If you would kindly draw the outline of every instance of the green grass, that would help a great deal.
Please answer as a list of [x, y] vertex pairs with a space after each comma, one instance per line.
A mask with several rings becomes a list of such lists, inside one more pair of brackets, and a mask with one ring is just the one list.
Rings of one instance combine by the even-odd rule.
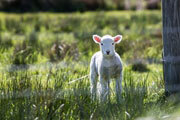
[[[153, 117], [161, 118], [166, 115], [174, 112], [174, 106], [171, 102], [165, 101], [163, 97], [164, 91], [162, 76], [162, 71], [152, 70], [151, 72], [142, 74], [131, 71], [129, 67], [125, 67], [124, 71], [123, 84], [123, 91], [122, 100], [119, 102], [116, 101], [113, 90], [111, 92], [111, 96], [110, 101], [104, 104], [100, 104], [98, 100], [93, 101], [90, 99], [89, 86], [89, 81], [88, 77], [79, 81], [69, 84], [69, 82], [77, 78], [87, 75], [89, 71], [87, 66], [79, 65], [75, 65], [73, 70], [71, 65], [61, 68], [61, 64], [57, 65], [43, 66], [43, 69], [39, 68], [34, 69], [30, 67], [28, 70], [22, 70], [10, 72], [2, 71], [0, 84], [1, 92], [1, 96], [0, 105], [3, 109], [0, 110], [1, 119], [55, 119], [105, 119], [116, 119], [129, 120], [137, 118], [146, 116], [153, 115]], [[110, 87], [114, 87], [114, 82], [112, 82]], [[158, 110], [159, 114], [153, 111], [154, 109]]]
[[[4, 120], [9, 119], [47, 119], [51, 120], [62, 119], [119, 119], [124, 120], [143, 119], [174, 119], [178, 116], [179, 110], [178, 103], [175, 96], [165, 99], [164, 94], [164, 86], [162, 66], [160, 62], [161, 58], [162, 45], [161, 30], [161, 11], [143, 11], [139, 12], [129, 11], [112, 11], [110, 12], [97, 12], [75, 13], [62, 14], [54, 13], [37, 13], [15, 14], [0, 13], [0, 107], [0, 119]], [[115, 83], [111, 81], [111, 95], [109, 100], [105, 103], [101, 104], [98, 100], [92, 101], [90, 97], [90, 85], [88, 76], [89, 72], [89, 64], [91, 55], [99, 50], [99, 46], [92, 41], [92, 34], [97, 34], [101, 36], [106, 34], [110, 34], [114, 36], [118, 34], [122, 34], [123, 38], [122, 42], [116, 46], [116, 50], [121, 56], [124, 63], [123, 80], [123, 91], [121, 101], [117, 103], [113, 88]], [[70, 82], [79, 78], [83, 78], [73, 83]]]
[[[7, 50], [9, 54], [14, 54], [13, 51], [14, 48], [18, 49], [15, 53], [27, 48], [19, 47], [23, 45], [34, 47], [38, 53], [31, 53], [43, 58], [41, 59], [32, 61], [30, 62], [37, 63], [41, 63], [44, 58], [44, 57], [53, 61], [56, 57], [50, 50], [55, 43], [64, 47], [65, 49], [61, 52], [63, 59], [66, 53], [70, 53], [66, 56], [72, 56], [72, 58], [80, 60], [84, 59], [87, 60], [93, 53], [99, 49], [97, 44], [94, 44], [92, 37], [93, 34], [97, 34], [101, 36], [108, 34], [114, 36], [118, 34], [123, 34], [123, 41], [116, 48], [118, 52], [124, 60], [145, 59], [150, 59], [152, 60], [161, 58], [162, 41], [161, 36], [161, 16], [160, 11], [155, 11], [151, 12], [147, 11], [141, 12], [134, 12], [130, 11], [122, 12], [115, 11], [111, 12], [89, 12], [81, 14], [79, 13], [64, 14], [46, 13], [22, 14], [8, 14], [0, 13], [0, 31], [1, 29], [0, 40], [3, 53]], [[6, 64], [12, 63], [15, 61], [9, 61], [1, 59], [0, 62]], [[78, 53], [79, 57], [73, 56], [75, 52]], [[67, 46], [77, 46], [71, 48]], [[27, 60], [23, 62], [29, 63]]]

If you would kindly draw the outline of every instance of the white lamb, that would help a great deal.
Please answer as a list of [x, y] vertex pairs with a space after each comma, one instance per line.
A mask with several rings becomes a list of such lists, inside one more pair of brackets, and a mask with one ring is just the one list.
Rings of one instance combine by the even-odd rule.
[[100, 45], [100, 51], [95, 53], [92, 57], [91, 59], [90, 68], [90, 74], [91, 92], [92, 98], [94, 99], [96, 98], [97, 88], [97, 77], [99, 76], [100, 89], [98, 90], [100, 94], [100, 99], [101, 101], [105, 101], [106, 100], [109, 93], [110, 88], [109, 87], [110, 78], [115, 78], [116, 82], [116, 88], [115, 86], [117, 100], [119, 101], [121, 96], [122, 88], [122, 70], [123, 68], [121, 59], [119, 55], [115, 51], [115, 44], [119, 43], [122, 39], [122, 36], [120, 35], [113, 37], [109, 35], [106, 35], [101, 38], [101, 37], [97, 35], [93, 35], [93, 40]]

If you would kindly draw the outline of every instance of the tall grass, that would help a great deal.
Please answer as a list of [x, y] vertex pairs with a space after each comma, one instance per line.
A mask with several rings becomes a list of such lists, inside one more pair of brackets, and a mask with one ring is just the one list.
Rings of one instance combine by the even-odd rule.
[[[121, 101], [119, 102], [116, 101], [115, 96], [112, 89], [111, 94], [110, 100], [103, 104], [99, 103], [98, 99], [93, 102], [90, 97], [89, 82], [88, 77], [80, 81], [74, 83], [68, 84], [75, 76], [78, 78], [88, 73], [88, 70], [82, 70], [75, 73], [68, 67], [63, 69], [56, 66], [52, 67], [51, 65], [50, 69], [38, 70], [23, 70], [8, 72], [4, 72], [1, 76], [0, 89], [1, 87], [0, 102], [0, 106], [4, 109], [0, 109], [1, 119], [116, 119], [129, 120], [134, 119], [146, 113], [147, 108], [152, 101], [149, 101], [150, 96], [154, 94], [154, 92], [151, 92], [153, 88], [148, 88], [150, 82], [148, 75], [140, 75], [138, 78], [135, 73], [128, 70], [124, 70], [123, 87], [123, 92]], [[157, 100], [162, 95], [162, 91], [159, 91], [160, 96], [156, 96]], [[162, 86], [163, 82], [159, 81]], [[162, 87], [158, 89], [164, 89]]]

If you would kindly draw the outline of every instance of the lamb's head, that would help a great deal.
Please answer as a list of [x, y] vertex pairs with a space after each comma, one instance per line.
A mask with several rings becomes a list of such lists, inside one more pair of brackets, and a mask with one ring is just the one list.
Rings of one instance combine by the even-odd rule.
[[122, 39], [122, 36], [120, 35], [116, 35], [118, 36], [113, 37], [109, 35], [104, 35], [106, 36], [101, 37], [97, 35], [93, 35], [93, 40], [100, 45], [100, 49], [103, 55], [106, 56], [113, 56], [115, 53], [115, 44], [119, 43]]

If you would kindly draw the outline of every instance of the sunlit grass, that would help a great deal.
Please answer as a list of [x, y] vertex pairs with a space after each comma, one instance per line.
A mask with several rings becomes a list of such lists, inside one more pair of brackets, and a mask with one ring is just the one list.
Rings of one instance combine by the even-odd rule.
[[[135, 118], [145, 112], [146, 103], [151, 101], [144, 101], [150, 97], [147, 96], [152, 94], [151, 89], [147, 88], [149, 76], [145, 75], [138, 76], [134, 73], [129, 71], [124, 70], [123, 90], [123, 94], [122, 101], [119, 103], [116, 102], [115, 97], [112, 92], [111, 102], [100, 106], [98, 100], [94, 101], [90, 100], [89, 85], [89, 77], [71, 84], [67, 84], [72, 80], [83, 76], [88, 74], [88, 68], [80, 70], [73, 71], [68, 67], [62, 69], [56, 66], [51, 69], [37, 70], [25, 70], [14, 72], [4, 72], [1, 76], [2, 79], [0, 83], [1, 93], [1, 104], [3, 107], [5, 101], [10, 104], [14, 104], [16, 109], [21, 109], [25, 111], [23, 113], [19, 112], [13, 111], [13, 106], [10, 105], [7, 109], [12, 109], [12, 115], [8, 117], [8, 111], [1, 111], [1, 114], [5, 114], [5, 118], [9, 117], [13, 118], [17, 115], [23, 115], [23, 117], [34, 118], [38, 117], [40, 118], [44, 118], [48, 116], [52, 118], [59, 118], [63, 116], [68, 119], [73, 118], [80, 118], [87, 119], [91, 117], [96, 118], [114, 118], [131, 119]], [[51, 110], [55, 111], [59, 111], [63, 110], [61, 114], [57, 113], [53, 113], [53, 116], [49, 115], [47, 111]], [[36, 113], [35, 115], [26, 113], [27, 109], [30, 112]], [[129, 118], [128, 117], [125, 112], [129, 113], [131, 117]], [[59, 108], [62, 104], [66, 109]], [[52, 103], [53, 108], [48, 108]], [[134, 110], [141, 110], [135, 113]], [[36, 112], [40, 112], [37, 116]], [[58, 106], [61, 102], [61, 104], [58, 108]], [[38, 111], [34, 111], [35, 108]], [[114, 112], [118, 110], [120, 112]], [[36, 100], [40, 99], [40, 101]], [[94, 110], [92, 109], [94, 106]], [[38, 105], [41, 104], [41, 106]]]

